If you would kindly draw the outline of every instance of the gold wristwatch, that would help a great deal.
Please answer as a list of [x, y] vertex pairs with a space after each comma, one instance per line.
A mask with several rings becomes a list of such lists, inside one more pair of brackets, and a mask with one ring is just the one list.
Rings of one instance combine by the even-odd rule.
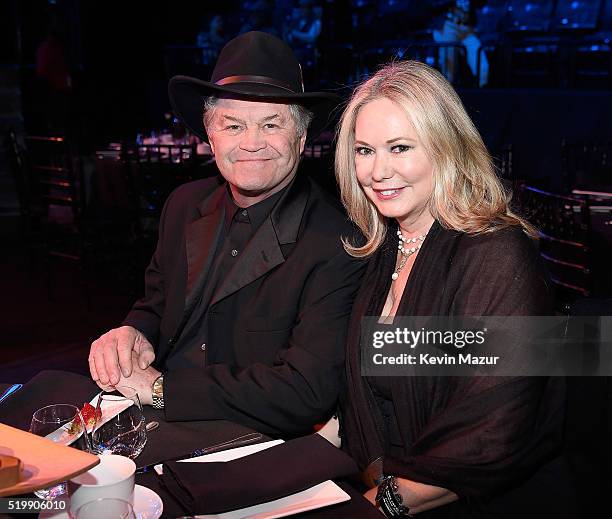
[[163, 380], [163, 373], [153, 382], [152, 389], [152, 404], [153, 408], [158, 409], [164, 409]]

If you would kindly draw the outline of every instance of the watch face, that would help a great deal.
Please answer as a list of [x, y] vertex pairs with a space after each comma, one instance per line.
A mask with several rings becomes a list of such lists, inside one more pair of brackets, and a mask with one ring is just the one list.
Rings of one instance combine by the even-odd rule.
[[163, 380], [163, 374], [154, 381], [152, 388], [152, 404], [154, 408], [159, 409], [164, 409]]
[[163, 394], [163, 376], [160, 376], [154, 381], [152, 389], [155, 394], [159, 395]]

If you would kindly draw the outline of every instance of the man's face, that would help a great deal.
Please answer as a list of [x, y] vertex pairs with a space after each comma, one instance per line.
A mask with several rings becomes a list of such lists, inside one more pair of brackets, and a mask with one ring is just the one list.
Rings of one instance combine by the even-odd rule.
[[207, 129], [209, 140], [219, 170], [230, 186], [235, 202], [242, 207], [247, 207], [264, 199], [279, 191], [291, 181], [295, 175], [304, 146], [306, 135], [298, 136], [296, 125], [287, 105], [281, 104], [230, 99], [219, 99]]

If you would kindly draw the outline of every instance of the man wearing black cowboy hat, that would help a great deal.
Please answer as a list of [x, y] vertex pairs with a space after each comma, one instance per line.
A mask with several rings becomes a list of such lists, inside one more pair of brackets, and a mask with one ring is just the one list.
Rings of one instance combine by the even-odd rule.
[[175, 111], [193, 132], [209, 141], [223, 179], [200, 180], [181, 186], [169, 196], [162, 215], [157, 249], [146, 272], [146, 296], [135, 304], [120, 328], [108, 332], [92, 343], [89, 359], [92, 376], [101, 386], [123, 384], [136, 387], [143, 402], [164, 409], [167, 420], [227, 419], [270, 434], [294, 435], [306, 432], [333, 410], [339, 388], [348, 318], [364, 265], [346, 254], [340, 240], [353, 232], [344, 213], [314, 182], [296, 173], [306, 138], [321, 132], [338, 100], [333, 94], [304, 92], [300, 67], [290, 48], [278, 38], [261, 32], [249, 32], [230, 41], [221, 52], [210, 82], [181, 76], [171, 79], [168, 92]]

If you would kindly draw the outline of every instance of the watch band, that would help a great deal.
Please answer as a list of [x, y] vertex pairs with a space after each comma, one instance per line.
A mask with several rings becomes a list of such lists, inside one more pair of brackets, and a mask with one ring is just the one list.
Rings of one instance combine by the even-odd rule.
[[402, 497], [398, 491], [398, 486], [394, 476], [385, 476], [379, 485], [375, 500], [377, 504], [386, 517], [391, 518], [398, 518], [411, 517], [409, 508], [404, 505]]
[[164, 378], [162, 373], [153, 383], [152, 388], [152, 407], [156, 409], [164, 409], [163, 377]]

